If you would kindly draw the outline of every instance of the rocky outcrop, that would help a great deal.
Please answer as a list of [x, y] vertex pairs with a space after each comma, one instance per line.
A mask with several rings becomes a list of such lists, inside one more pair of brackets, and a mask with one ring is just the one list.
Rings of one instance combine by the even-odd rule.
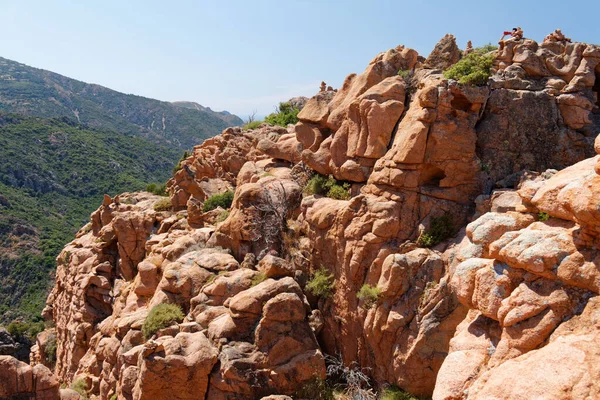
[[59, 381], [46, 366], [38, 364], [33, 367], [10, 356], [3, 356], [0, 356], [0, 398], [31, 398], [43, 400], [55, 400], [59, 399]]
[[[57, 282], [44, 313], [55, 321], [58, 344], [56, 374], [62, 382], [84, 379], [91, 394], [124, 399], [164, 398], [257, 399], [271, 395], [293, 395], [299, 388], [326, 377], [324, 353], [335, 355], [347, 366], [359, 365], [376, 387], [392, 384], [418, 395], [444, 399], [487, 399], [528, 395], [553, 398], [596, 397], [596, 296], [600, 289], [595, 242], [600, 228], [596, 190], [599, 156], [592, 158], [598, 122], [596, 46], [557, 40], [540, 45], [530, 40], [508, 41], [498, 53], [490, 85], [472, 88], [447, 79], [440, 73], [463, 56], [451, 35], [447, 35], [426, 60], [403, 45], [378, 55], [361, 74], [348, 75], [340, 91], [323, 90], [305, 103], [296, 126], [274, 127], [265, 124], [253, 131], [232, 128], [196, 147], [168, 185], [173, 210], [153, 209], [161, 198], [147, 194], [128, 194], [107, 200], [58, 258]], [[306, 194], [303, 187], [314, 172], [351, 183], [349, 200]], [[155, 305], [176, 304], [186, 317], [145, 337], [141, 329]], [[236, 192], [230, 210], [202, 212], [207, 197], [228, 190]], [[312, 276], [323, 268], [333, 284], [320, 297], [307, 288]], [[423, 246], [442, 218], [453, 240]], [[559, 369], [555, 366], [578, 363], [576, 367]]]

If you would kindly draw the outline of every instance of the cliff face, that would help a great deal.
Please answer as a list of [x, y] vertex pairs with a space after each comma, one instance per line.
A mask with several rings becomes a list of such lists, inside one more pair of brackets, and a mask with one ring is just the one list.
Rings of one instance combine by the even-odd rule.
[[[597, 165], [593, 142], [600, 128], [598, 101], [600, 47], [580, 43], [519, 41], [506, 43], [495, 57], [496, 72], [488, 86], [470, 87], [444, 78], [441, 71], [463, 55], [448, 35], [424, 63], [415, 51], [401, 46], [378, 55], [360, 75], [350, 74], [339, 91], [323, 91], [307, 102], [296, 125], [285, 128], [263, 127], [249, 132], [233, 127], [198, 146], [169, 183], [173, 211], [155, 211], [160, 198], [142, 192], [106, 200], [75, 240], [60, 253], [56, 284], [44, 314], [55, 321], [57, 342], [56, 374], [62, 382], [85, 379], [90, 392], [104, 398], [198, 398], [219, 399], [258, 398], [271, 394], [292, 394], [316, 378], [325, 378], [324, 353], [337, 355], [347, 364], [358, 362], [378, 385], [394, 384], [412, 393], [441, 399], [542, 398], [593, 398], [599, 396], [597, 295], [600, 289], [596, 244], [600, 226]], [[303, 188], [313, 171], [352, 183], [349, 201], [303, 194]], [[145, 339], [141, 330], [150, 310], [162, 303], [176, 303], [186, 318]], [[430, 249], [417, 247], [418, 238], [433, 228], [441, 217], [451, 221], [457, 236]], [[317, 298], [305, 288], [312, 273], [324, 267], [336, 283], [330, 295]], [[235, 196], [228, 214], [201, 211], [207, 197], [235, 188]], [[356, 296], [365, 283], [379, 290], [375, 300]], [[412, 71], [405, 79], [397, 71]]]

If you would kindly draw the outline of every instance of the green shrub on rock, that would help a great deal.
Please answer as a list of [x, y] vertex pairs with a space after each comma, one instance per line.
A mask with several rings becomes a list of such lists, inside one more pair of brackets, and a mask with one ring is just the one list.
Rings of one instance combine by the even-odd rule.
[[323, 267], [315, 272], [313, 276], [306, 286], [306, 290], [316, 296], [325, 298], [329, 296], [332, 292], [335, 285], [333, 279], [333, 275], [328, 273]]
[[276, 114], [275, 112], [266, 117], [265, 118], [264, 122], [274, 125], [285, 127], [289, 124], [295, 124], [299, 121], [297, 116], [300, 110], [288, 102], [283, 102], [279, 104]]
[[350, 183], [346, 182], [341, 182], [332, 177], [327, 177], [316, 173], [308, 182], [303, 191], [308, 195], [323, 195], [334, 199], [343, 200], [348, 200], [350, 197], [349, 188], [350, 190]]
[[495, 46], [487, 45], [482, 47], [476, 48], [469, 54], [453, 65], [444, 72], [444, 76], [449, 79], [457, 80], [461, 84], [476, 86], [482, 86], [486, 84], [491, 75], [491, 71], [495, 57]]
[[204, 203], [202, 208], [203, 212], [207, 212], [220, 207], [226, 209], [230, 208], [232, 204], [234, 196], [234, 191], [228, 191], [223, 193], [214, 195], [207, 199]]
[[368, 284], [364, 284], [361, 288], [357, 294], [357, 298], [363, 301], [364, 307], [368, 309], [374, 306], [379, 298], [381, 294], [381, 290], [379, 288], [372, 286]]
[[159, 212], [162, 211], [167, 211], [171, 210], [172, 206], [171, 202], [169, 198], [165, 198], [158, 201], [154, 204], [154, 210]]
[[433, 247], [452, 235], [454, 228], [452, 218], [447, 212], [443, 215], [438, 217], [432, 217], [429, 230], [421, 234], [421, 235], [417, 241], [417, 245], [421, 247], [427, 247], [425, 248]]
[[180, 323], [185, 317], [180, 307], [174, 304], [163, 303], [153, 307], [147, 316], [142, 327], [142, 332], [146, 340], [153, 336], [158, 330], [168, 327], [175, 323]]

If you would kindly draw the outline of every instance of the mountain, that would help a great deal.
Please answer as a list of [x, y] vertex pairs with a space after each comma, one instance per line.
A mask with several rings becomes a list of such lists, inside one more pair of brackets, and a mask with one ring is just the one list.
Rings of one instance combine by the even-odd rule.
[[124, 191], [144, 189], [148, 183], [164, 182], [170, 177], [174, 162], [180, 154], [179, 150], [165, 144], [153, 143], [135, 135], [118, 133], [107, 129], [86, 127], [74, 120], [64, 117], [47, 119], [0, 112], [0, 322], [7, 322], [21, 316], [30, 321], [42, 308], [55, 264], [54, 259], [59, 251], [88, 219], [89, 213], [101, 203], [105, 193], [113, 195]]
[[[94, 84], [89, 84], [48, 71], [32, 67], [0, 57], [0, 111], [12, 112], [26, 115], [51, 118], [65, 116], [75, 119], [79, 122], [95, 128], [105, 128], [124, 133], [146, 137], [156, 142], [170, 144], [183, 149], [188, 149], [215, 135], [230, 126], [244, 124], [240, 118], [226, 112], [217, 113], [206, 107], [189, 107], [119, 92]], [[184, 102], [184, 104], [197, 104]]]

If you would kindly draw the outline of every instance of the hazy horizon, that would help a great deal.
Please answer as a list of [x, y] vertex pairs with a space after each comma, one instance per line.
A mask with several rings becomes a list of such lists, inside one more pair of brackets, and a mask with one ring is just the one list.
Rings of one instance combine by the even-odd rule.
[[0, 33], [5, 39], [0, 46], [0, 56], [86, 82], [98, 84], [121, 92], [167, 101], [192, 101], [217, 111], [228, 110], [244, 119], [255, 110], [261, 117], [273, 111], [277, 104], [292, 97], [315, 95], [322, 80], [337, 89], [348, 74], [361, 72], [376, 54], [401, 44], [414, 48], [425, 57], [444, 34], [453, 33], [462, 49], [470, 39], [475, 46], [497, 42], [503, 31], [518, 25], [524, 28], [525, 36], [540, 41], [557, 27], [575, 41], [600, 43], [600, 27], [594, 22], [600, 5], [593, 1], [577, 3], [579, 7], [587, 7], [588, 12], [571, 15], [560, 11], [565, 3], [556, 1], [532, 2], [505, 1], [492, 4], [470, 1], [459, 4], [437, 1], [420, 1], [402, 2], [378, 1], [368, 5], [358, 1], [291, 1], [284, 4], [272, 1], [242, 2], [205, 2], [181, 1], [167, 5], [158, 1], [130, 1], [125, 4], [112, 0], [97, 4], [78, 4], [67, 1], [48, 2], [3, 0], [3, 18]]

